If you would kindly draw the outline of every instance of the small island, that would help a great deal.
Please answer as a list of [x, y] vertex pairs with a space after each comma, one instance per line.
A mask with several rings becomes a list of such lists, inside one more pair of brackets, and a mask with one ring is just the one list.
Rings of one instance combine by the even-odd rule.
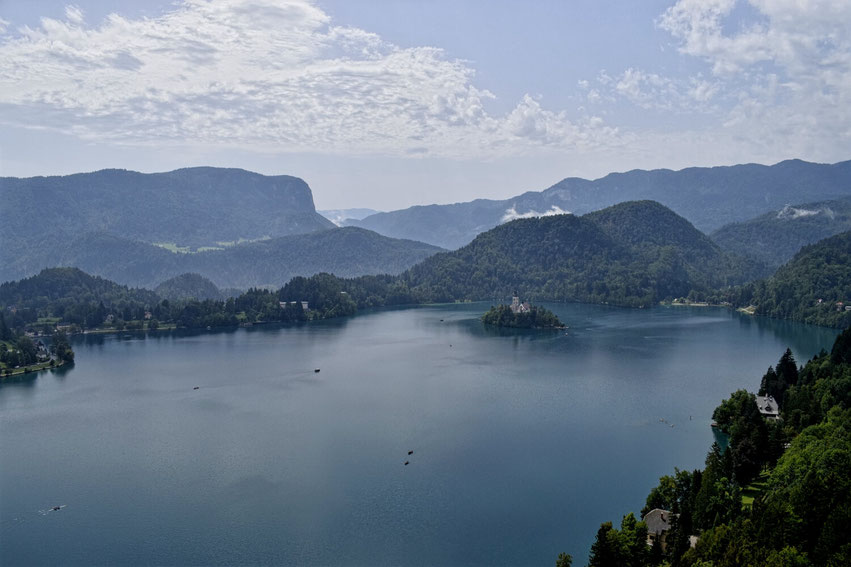
[[484, 324], [502, 327], [533, 329], [564, 329], [564, 325], [555, 314], [545, 308], [531, 305], [527, 302], [520, 302], [519, 297], [516, 292], [510, 305], [501, 304], [497, 306], [493, 306], [481, 318]]

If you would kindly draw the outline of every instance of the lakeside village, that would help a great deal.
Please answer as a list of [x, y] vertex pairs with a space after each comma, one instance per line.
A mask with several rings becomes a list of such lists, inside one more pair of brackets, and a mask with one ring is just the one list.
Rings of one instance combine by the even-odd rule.
[[[34, 321], [17, 328], [18, 333], [8, 325], [4, 316], [0, 316], [0, 379], [4, 379], [59, 367], [74, 362], [74, 354], [68, 339], [68, 335], [83, 334], [112, 333], [126, 331], [147, 331], [170, 330], [181, 326], [179, 321], [166, 324], [160, 323], [151, 309], [146, 308], [139, 319], [122, 319], [111, 313], [107, 313], [103, 316], [99, 325], [85, 329], [74, 323], [61, 323], [62, 317], [39, 317]], [[298, 315], [294, 318], [301, 320], [310, 320], [311, 315], [308, 301], [279, 301], [278, 306], [282, 312]], [[236, 315], [233, 322], [243, 327], [249, 327], [265, 321], [250, 321], [243, 312]], [[13, 322], [18, 312], [17, 307], [9, 305], [5, 310]], [[206, 329], [211, 330], [211, 326], [207, 324]]]
[[58, 367], [74, 362], [74, 353], [64, 331], [58, 330], [49, 336], [45, 334], [36, 335], [35, 331], [29, 331], [21, 335], [16, 335], [2, 322], [0, 326], [0, 379]]

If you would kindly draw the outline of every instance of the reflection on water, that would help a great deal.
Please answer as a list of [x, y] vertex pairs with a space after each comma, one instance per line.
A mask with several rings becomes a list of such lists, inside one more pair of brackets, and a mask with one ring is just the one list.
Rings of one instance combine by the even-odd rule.
[[[489, 329], [479, 319], [489, 303], [379, 310], [351, 318], [305, 324], [73, 337], [77, 365], [0, 386], [0, 564], [333, 564], [548, 565], [564, 550], [582, 564], [600, 523], [640, 509], [659, 476], [679, 468], [700, 468], [714, 438], [709, 424], [714, 406], [738, 388], [756, 389], [763, 371], [790, 346], [800, 361], [833, 344], [834, 330], [748, 317], [718, 308], [658, 308], [639, 310], [572, 304], [544, 304], [570, 327], [565, 331]], [[35, 513], [60, 503], [68, 508], [43, 516]]]

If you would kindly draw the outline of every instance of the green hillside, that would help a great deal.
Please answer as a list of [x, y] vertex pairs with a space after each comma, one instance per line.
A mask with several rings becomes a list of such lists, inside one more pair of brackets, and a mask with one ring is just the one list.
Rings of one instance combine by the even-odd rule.
[[740, 305], [755, 304], [757, 314], [828, 326], [844, 328], [851, 325], [851, 311], [845, 311], [845, 305], [851, 306], [851, 231], [839, 234], [805, 247], [789, 262], [778, 270], [772, 277], [744, 286], [735, 302]]
[[454, 252], [435, 255], [405, 273], [402, 278], [415, 294], [430, 301], [501, 298], [517, 288], [530, 298], [646, 306], [664, 299], [699, 294], [716, 287], [742, 282], [748, 276], [741, 270], [741, 263], [725, 254], [704, 235], [684, 219], [658, 203], [647, 201], [620, 204], [586, 216], [560, 215], [518, 220], [501, 225], [480, 235], [470, 244]]
[[765, 264], [771, 272], [788, 261], [804, 246], [851, 229], [851, 198], [839, 199], [785, 207], [746, 221], [727, 225], [711, 234], [711, 238], [723, 249]]
[[213, 282], [197, 273], [185, 273], [165, 281], [158, 285], [153, 291], [160, 297], [168, 300], [204, 299], [224, 299], [224, 294]]

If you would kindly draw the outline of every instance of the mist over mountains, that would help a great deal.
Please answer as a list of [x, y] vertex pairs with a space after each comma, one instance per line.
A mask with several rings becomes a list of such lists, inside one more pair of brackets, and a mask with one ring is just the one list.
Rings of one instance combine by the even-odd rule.
[[[154, 174], [109, 170], [60, 177], [0, 178], [0, 233], [3, 239], [0, 281], [22, 278], [52, 266], [72, 266], [125, 285], [153, 287], [188, 272], [206, 279], [219, 288], [278, 287], [294, 277], [326, 272], [342, 277], [402, 273], [441, 250], [434, 242], [454, 250], [499, 225], [512, 224], [511, 235], [520, 230], [510, 220], [559, 218], [555, 223], [578, 243], [601, 245], [600, 254], [634, 275], [643, 261], [653, 272], [638, 288], [617, 291], [627, 304], [743, 281], [768, 276], [803, 246], [851, 227], [851, 160], [828, 166], [793, 160], [770, 166], [755, 165], [616, 173], [594, 181], [569, 178], [542, 192], [529, 192], [508, 200], [479, 200], [451, 205], [432, 205], [370, 215], [371, 209], [341, 209], [324, 211], [334, 222], [316, 212], [310, 187], [298, 177], [261, 175], [242, 170], [201, 167]], [[500, 259], [506, 251], [490, 251], [484, 265], [477, 261], [461, 269], [473, 270], [441, 282], [431, 276], [418, 283], [428, 285], [430, 298], [463, 296], [457, 282], [471, 282], [490, 261], [501, 263], [521, 281], [527, 281], [530, 256], [545, 263], [548, 283], [539, 289], [554, 290], [559, 277], [561, 291], [547, 296], [597, 301], [612, 295], [623, 282], [586, 287], [605, 275], [587, 268], [598, 263], [594, 252], [580, 251], [595, 257], [580, 266], [581, 257], [561, 256], [562, 247], [551, 251], [530, 240], [528, 250]], [[179, 283], [204, 295], [216, 296], [200, 281], [182, 279]], [[624, 204], [633, 195], [660, 195], [659, 202], [643, 199]], [[567, 285], [581, 277], [589, 280], [584, 291]], [[794, 206], [809, 197], [839, 196]], [[711, 239], [701, 232], [701, 227], [717, 227]], [[464, 289], [486, 290], [484, 281]], [[538, 223], [520, 224], [535, 233]], [[359, 226], [335, 227], [342, 222]]]
[[851, 229], [851, 196], [839, 199], [784, 206], [782, 209], [769, 212], [747, 221], [729, 224], [711, 233], [711, 238], [724, 249], [762, 263], [771, 271], [790, 260], [802, 247]]
[[743, 221], [791, 203], [829, 199], [851, 195], [851, 160], [830, 165], [790, 160], [770, 166], [752, 164], [706, 168], [689, 168], [678, 171], [664, 170], [635, 170], [623, 173], [613, 173], [596, 180], [568, 178], [543, 191], [530, 191], [509, 199], [499, 200], [479, 199], [465, 203], [419, 206], [369, 216], [359, 221], [348, 221], [350, 225], [363, 227], [388, 236], [418, 240], [453, 250], [471, 241], [476, 235], [505, 221], [526, 216], [538, 216], [566, 211], [580, 215], [625, 201], [650, 199], [657, 201], [687, 219], [698, 229], [707, 233], [729, 223]]

